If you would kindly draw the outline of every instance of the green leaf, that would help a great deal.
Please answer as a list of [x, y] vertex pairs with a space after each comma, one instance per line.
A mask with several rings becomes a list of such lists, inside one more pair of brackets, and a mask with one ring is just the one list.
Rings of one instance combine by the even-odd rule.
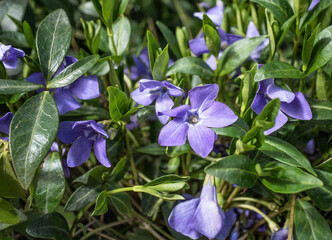
[[181, 53], [175, 36], [171, 30], [163, 23], [159, 21], [157, 21], [156, 24], [160, 30], [167, 43], [169, 44], [170, 48], [174, 54], [177, 58], [181, 58]]
[[127, 155], [122, 158], [121, 159], [116, 165], [113, 170], [111, 174], [111, 178], [110, 181], [115, 182], [120, 181], [122, 179], [126, 172], [129, 166], [129, 163]]
[[150, 118], [156, 115], [155, 112], [155, 106], [151, 105], [147, 106], [146, 106], [141, 109], [137, 112], [137, 120], [140, 122], [142, 122], [149, 119]]
[[314, 45], [309, 63], [308, 64], [308, 68], [306, 72], [306, 76], [313, 72], [325, 65], [329, 61], [332, 59], [332, 26], [329, 26], [319, 33], [315, 39]]
[[330, 101], [326, 101], [314, 99], [310, 99], [308, 98], [307, 100], [310, 106], [312, 113], [312, 117], [311, 121], [322, 121], [323, 123], [330, 122], [331, 122], [332, 108], [332, 102]]
[[136, 149], [137, 152], [150, 154], [153, 155], [164, 155], [165, 153], [165, 147], [160, 146], [158, 143], [154, 143], [150, 144], [146, 146]]
[[169, 173], [175, 173], [178, 169], [180, 165], [180, 158], [178, 157], [173, 157], [171, 158], [170, 158], [168, 162], [168, 166], [167, 170], [165, 170], [162, 172]]
[[0, 32], [0, 38], [2, 43], [8, 45], [12, 45], [19, 48], [29, 48], [29, 46], [27, 42], [26, 41], [24, 34], [20, 32], [6, 32], [2, 31], [4, 32]]
[[332, 100], [332, 80], [328, 74], [322, 69], [320, 69], [317, 71], [316, 84], [316, 94], [318, 99], [323, 100]]
[[126, 111], [128, 106], [128, 102], [127, 97], [125, 93], [119, 89], [111, 86], [107, 88], [107, 90], [109, 94], [109, 112], [112, 119], [116, 121], [120, 121], [122, 119], [121, 118]]
[[305, 33], [303, 47], [302, 51], [302, 55], [303, 67], [302, 66], [303, 71], [306, 71], [310, 58], [312, 54], [313, 49], [316, 36], [317, 32], [319, 28], [320, 24], [319, 23], [313, 31], [312, 32], [310, 28], [307, 28]]
[[68, 239], [69, 240], [70, 238], [69, 228], [65, 218], [60, 214], [58, 213], [51, 213], [43, 216], [39, 218], [32, 222], [27, 226], [26, 231], [30, 236], [37, 238], [47, 239], [64, 240]]
[[138, 110], [144, 106], [140, 104], [141, 105], [139, 105], [136, 107], [134, 107], [128, 110], [121, 118], [122, 121], [128, 122], [130, 121], [130, 117], [138, 111], [136, 110]]
[[196, 57], [189, 56], [180, 59], [173, 63], [170, 67], [166, 75], [171, 75], [177, 73], [183, 73], [201, 76], [204, 77], [211, 77], [213, 76], [213, 72], [209, 66], [201, 59]]
[[205, 42], [207, 47], [212, 54], [213, 54], [217, 59], [221, 48], [221, 41], [219, 33], [215, 25], [211, 20], [206, 14], [203, 14], [203, 33]]
[[[127, 47], [130, 40], [131, 30], [131, 26], [129, 20], [124, 16], [123, 16], [113, 24], [112, 29], [113, 27], [114, 40], [116, 48], [116, 54], [118, 55], [122, 55], [125, 51]], [[109, 45], [111, 50], [114, 55], [115, 53], [113, 46], [110, 38], [110, 42]]]
[[332, 173], [332, 158], [330, 158], [314, 168], [325, 172]]
[[259, 36], [261, 37], [256, 37], [244, 39], [237, 41], [228, 47], [226, 49], [219, 60], [217, 69], [221, 69], [220, 75], [224, 75], [234, 70], [244, 62], [250, 55], [254, 49], [267, 37], [265, 36]]
[[148, 50], [150, 66], [151, 72], [153, 72], [155, 62], [159, 54], [159, 50], [160, 46], [159, 45], [155, 39], [152, 33], [148, 30], [147, 33]]
[[293, 66], [286, 62], [274, 61], [266, 64], [260, 68], [257, 72], [255, 76], [254, 81], [261, 81], [270, 78], [293, 78], [297, 79], [299, 78], [303, 78], [306, 76], [302, 72]]
[[25, 194], [21, 186], [20, 185], [11, 165], [9, 158], [5, 158], [1, 153], [0, 155], [0, 183], [1, 181], [0, 188], [0, 197], [11, 198], [25, 198]]
[[70, 46], [72, 36], [72, 28], [69, 20], [64, 10], [58, 9], [49, 14], [40, 24], [37, 31], [36, 40], [37, 51], [42, 68], [44, 76], [47, 82], [51, 79], [56, 72], [58, 68], [62, 62]]
[[308, 173], [307, 173], [296, 167], [291, 166], [275, 162], [271, 162], [266, 165], [263, 169], [263, 173], [259, 177], [262, 183], [268, 188], [275, 192], [280, 193], [285, 193], [285, 194], [302, 192], [302, 191], [313, 188], [323, 186], [323, 182], [317, 178]]
[[293, 146], [287, 142], [277, 138], [269, 136], [266, 136], [265, 140], [261, 147], [258, 149], [261, 151], [265, 154], [274, 159], [288, 165], [297, 167], [301, 167], [305, 169], [309, 172], [316, 176], [316, 174], [312, 168], [309, 162], [301, 152], [300, 152]]
[[[103, 17], [104, 22], [107, 27], [108, 28], [112, 29], [112, 27], [114, 16], [114, 12], [115, 4], [116, 0], [102, 0], [101, 3], [102, 19]], [[96, 7], [97, 12], [100, 11], [99, 6], [98, 9]]]
[[178, 194], [175, 194], [163, 193], [151, 188], [142, 186], [134, 186], [134, 192], [143, 192], [151, 195], [162, 199], [168, 201], [184, 200], [184, 197]]
[[277, 50], [285, 38], [294, 21], [296, 18], [296, 17], [294, 14], [292, 17], [287, 20], [287, 21], [282, 24], [281, 29], [282, 33], [278, 41], [276, 49], [277, 47]]
[[92, 216], [101, 215], [105, 214], [108, 210], [107, 196], [106, 192], [108, 191], [104, 190], [98, 196], [96, 200], [95, 208], [91, 215]]
[[256, 126], [260, 127], [264, 130], [267, 130], [271, 128], [275, 125], [275, 119], [279, 112], [280, 106], [280, 100], [279, 98], [275, 98], [266, 104], [262, 111], [254, 120], [252, 126], [252, 128]]
[[287, 0], [252, 0], [250, 1], [255, 2], [261, 5], [270, 11], [280, 23], [284, 23], [285, 22], [291, 17], [294, 15], [292, 8], [289, 4]]
[[77, 211], [82, 209], [89, 205], [90, 203], [94, 202], [102, 190], [102, 184], [90, 183], [87, 184], [80, 187], [71, 195], [66, 204], [64, 208], [64, 211], [68, 212]]
[[166, 153], [169, 157], [173, 157], [181, 155], [186, 153], [190, 150], [190, 146], [188, 142], [187, 141], [184, 145], [180, 146], [170, 147], [171, 146], [166, 147]]
[[245, 156], [239, 155], [233, 155], [224, 158], [221, 160], [206, 167], [204, 170], [207, 174], [217, 177], [242, 187], [248, 188], [252, 187], [256, 184], [257, 180], [257, 175], [254, 164], [251, 159]]
[[59, 123], [59, 116], [56, 104], [49, 92], [43, 92], [28, 99], [16, 113], [13, 118], [10, 127], [10, 136], [9, 140], [13, 162], [19, 180], [24, 189], [28, 189], [28, 188], [32, 181], [36, 171], [49, 150], [56, 136]]
[[41, 212], [47, 213], [55, 211], [59, 205], [63, 196], [65, 188], [65, 178], [61, 160], [60, 156], [58, 152], [52, 152], [45, 160], [41, 167], [40, 171], [40, 175], [34, 195], [35, 200], [38, 208]]
[[252, 128], [245, 134], [245, 135], [242, 140], [237, 140], [235, 146], [236, 144], [236, 150], [240, 153], [255, 150], [260, 147], [263, 143], [265, 139], [265, 137], [263, 129], [261, 126], [256, 126]]
[[247, 131], [249, 131], [249, 128], [245, 121], [241, 118], [238, 118], [238, 120], [230, 126], [222, 128], [212, 128], [217, 135], [226, 136], [240, 139], [243, 138]]
[[23, 80], [10, 80], [0, 79], [0, 95], [3, 94], [11, 94], [24, 93], [39, 89], [44, 88], [44, 86], [40, 84], [30, 83], [32, 82], [27, 82]]
[[130, 198], [128, 194], [124, 192], [120, 192], [120, 193], [113, 194], [109, 197], [112, 203], [119, 213], [126, 214], [131, 214], [131, 209], [132, 211], [131, 205]]
[[298, 199], [295, 206], [294, 229], [294, 240], [303, 240], [301, 239], [310, 240], [331, 240], [332, 238], [331, 230], [329, 225], [321, 214], [308, 202]]
[[318, 208], [325, 211], [331, 211], [332, 209], [332, 173], [330, 173], [323, 171], [319, 170], [315, 170], [319, 179], [323, 182], [324, 186], [307, 190], [306, 192]]
[[183, 177], [173, 174], [168, 174], [170, 175], [165, 175], [155, 179], [148, 183], [144, 185], [143, 186], [143, 187], [153, 189], [159, 191], [166, 192], [177, 191], [183, 188], [186, 184], [186, 181], [190, 178], [188, 177]]
[[17, 214], [14, 210], [13, 204], [1, 198], [0, 199], [0, 223], [9, 224], [16, 224], [19, 222], [19, 218]]
[[189, 52], [188, 50], [189, 48], [188, 41], [188, 36], [187, 31], [185, 27], [179, 28], [181, 27], [176, 27], [176, 37], [181, 54], [182, 57], [185, 57], [191, 54]]
[[169, 61], [168, 46], [168, 44], [157, 58], [156, 58], [154, 67], [153, 72], [153, 79], [159, 81], [165, 80], [166, 78], [166, 74], [168, 67]]
[[70, 84], [80, 77], [90, 69], [96, 64], [100, 56], [96, 55], [92, 55], [84, 58], [70, 65], [62, 71], [47, 84], [47, 89], [54, 88], [59, 88], [64, 87]]
[[91, 169], [79, 177], [74, 180], [73, 183], [81, 183], [86, 184], [89, 182], [95, 182], [102, 183], [103, 181], [102, 177], [104, 172], [109, 172], [109, 168], [107, 168], [101, 165], [100, 165]]
[[23, 29], [23, 32], [25, 36], [26, 40], [30, 47], [30, 48], [35, 49], [36, 49], [36, 45], [34, 36], [31, 28], [29, 24], [25, 19], [22, 25]]

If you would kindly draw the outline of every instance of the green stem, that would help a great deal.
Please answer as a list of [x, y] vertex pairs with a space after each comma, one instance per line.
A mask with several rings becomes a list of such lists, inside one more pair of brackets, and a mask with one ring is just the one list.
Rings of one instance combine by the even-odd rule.
[[109, 196], [113, 194], [120, 193], [120, 192], [133, 191], [134, 187], [124, 187], [126, 188], [122, 188], [111, 190], [106, 193], [107, 195], [108, 196]]
[[134, 160], [130, 144], [129, 136], [128, 135], [126, 130], [125, 135], [125, 140], [128, 153], [128, 154], [130, 161], [132, 170], [134, 177], [135, 184], [139, 185], [138, 176]]
[[225, 208], [229, 208], [228, 207], [231, 203], [233, 199], [233, 197], [234, 199], [236, 195], [241, 191], [242, 187], [238, 186], [233, 190], [233, 191], [229, 197], [228, 198], [226, 203]]
[[179, 17], [183, 25], [186, 27], [189, 40], [191, 40], [193, 38], [192, 35], [190, 28], [189, 19], [187, 15], [183, 9], [179, 0], [174, 0], [174, 4]]
[[191, 155], [191, 151], [190, 149], [187, 153], [186, 158], [186, 171], [188, 174], [189, 176], [190, 168], [191, 159], [192, 153]]
[[274, 203], [264, 201], [264, 200], [257, 199], [248, 197], [236, 197], [238, 198], [234, 198], [233, 201], [248, 201], [257, 203], [265, 206], [271, 210], [274, 211], [276, 211], [280, 208], [273, 202]]
[[289, 223], [288, 240], [292, 240], [294, 226], [294, 222], [295, 206], [296, 198], [296, 194], [293, 194], [292, 197], [292, 203], [291, 207]]
[[7, 102], [6, 103], [6, 104], [9, 109], [12, 113], [15, 113], [15, 111], [12, 105], [13, 104], [11, 104]]

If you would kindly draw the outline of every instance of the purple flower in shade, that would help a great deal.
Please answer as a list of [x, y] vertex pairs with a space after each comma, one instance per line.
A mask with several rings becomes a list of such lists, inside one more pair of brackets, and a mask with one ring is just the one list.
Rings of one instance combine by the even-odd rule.
[[[100, 96], [99, 88], [98, 77], [94, 75], [90, 75], [85, 77], [83, 76], [77, 79], [69, 85], [61, 88], [54, 89], [54, 93], [53, 96], [58, 108], [60, 116], [70, 111], [80, 108], [80, 104], [74, 97], [74, 96], [82, 100], [86, 100], [96, 98]], [[46, 82], [44, 77], [41, 72], [36, 72], [27, 77], [25, 81], [41, 84], [46, 86]], [[66, 56], [63, 63], [60, 66], [58, 70], [54, 76], [58, 74], [71, 64], [77, 61], [77, 59], [70, 56]], [[36, 92], [41, 91], [40, 89]]]
[[8, 45], [0, 44], [0, 61], [2, 61], [6, 69], [15, 69], [17, 66], [17, 58], [20, 57], [24, 57], [25, 55], [25, 54], [22, 50], [15, 48], [10, 45]]
[[[255, 49], [250, 55], [249, 58], [255, 61], [255, 62], [259, 62], [260, 57], [263, 50], [269, 43], [269, 39], [264, 39]], [[257, 37], [260, 36], [260, 35], [255, 25], [252, 21], [250, 21], [247, 28], [246, 37], [247, 38]]]
[[[4, 115], [4, 116], [0, 118], [0, 132], [4, 133], [9, 135], [10, 124], [14, 115], [12, 112], [9, 112]], [[10, 140], [9, 139], [8, 137], [1, 137], [0, 139], [2, 139], [6, 141]]]
[[269, 240], [287, 240], [288, 238], [288, 229], [282, 228], [272, 234], [271, 239]]
[[168, 116], [158, 114], [161, 112], [169, 110], [175, 105], [170, 96], [177, 97], [182, 95], [182, 89], [173, 85], [167, 81], [160, 82], [153, 80], [143, 79], [139, 81], [139, 88], [135, 90], [131, 93], [131, 96], [134, 101], [139, 104], [144, 104], [142, 105], [146, 106], [150, 105], [156, 98], [155, 108], [156, 114], [158, 118], [162, 124], [166, 124], [169, 118]]
[[[223, 14], [224, 8], [223, 3], [220, 1], [218, 1], [216, 6], [208, 10], [205, 14], [209, 17], [216, 26], [220, 27], [222, 23], [223, 18]], [[204, 13], [200, 12], [196, 12], [195, 11], [194, 16], [202, 20], [203, 19], [203, 15]]]
[[212, 184], [210, 179], [207, 184], [203, 186], [200, 198], [190, 198], [187, 200], [181, 202], [174, 207], [168, 219], [169, 225], [176, 231], [193, 239], [198, 239], [204, 235], [210, 239], [222, 239], [226, 238], [235, 222], [234, 220], [235, 214], [230, 210], [225, 214], [217, 202], [217, 196], [215, 187]]
[[305, 154], [312, 155], [315, 153], [315, 144], [314, 139], [311, 139], [306, 145], [303, 151]]
[[301, 120], [310, 120], [312, 117], [311, 109], [308, 103], [301, 92], [294, 93], [286, 90], [275, 85], [273, 79], [267, 79], [259, 82], [259, 86], [254, 99], [252, 103], [251, 108], [258, 114], [260, 114], [264, 107], [270, 100], [275, 98], [279, 98], [281, 102], [280, 109], [276, 117], [274, 127], [265, 131], [264, 134], [268, 135], [282, 127], [288, 120], [286, 114], [293, 118]]
[[229, 125], [235, 122], [238, 118], [227, 105], [220, 102], [215, 101], [220, 87], [216, 84], [210, 84], [202, 86], [195, 87], [188, 93], [191, 105], [182, 105], [171, 110], [160, 113], [167, 116], [176, 117], [161, 129], [158, 141], [161, 146], [180, 146], [185, 144], [187, 136], [192, 149], [198, 154], [203, 157], [207, 157], [210, 152], [212, 151], [215, 139], [215, 132], [211, 129], [209, 127], [221, 128]]
[[[197, 38], [189, 41], [189, 46], [192, 52], [197, 56], [199, 56], [205, 53], [209, 53], [209, 50], [206, 45], [203, 34], [202, 32]], [[226, 34], [225, 31], [218, 27], [217, 28], [217, 29], [219, 33], [221, 41], [221, 50], [219, 54], [218, 58], [220, 58], [223, 52], [228, 46], [241, 39], [244, 37], [232, 34]], [[206, 62], [210, 67], [213, 70], [217, 69], [216, 68], [216, 61], [215, 56], [211, 55], [207, 60]]]
[[87, 161], [89, 158], [92, 146], [93, 144], [95, 156], [100, 163], [106, 167], [110, 167], [111, 165], [109, 160], [106, 154], [106, 141], [104, 137], [109, 138], [109, 136], [103, 127], [102, 123], [97, 123], [93, 120], [89, 120], [87, 121], [77, 121], [79, 122], [68, 121], [60, 122], [57, 136], [59, 140], [66, 144], [73, 143], [68, 152], [67, 159], [67, 163], [68, 167], [75, 167], [80, 165]]
[[[64, 157], [62, 160], [62, 163], [64, 174], [66, 178], [70, 178], [70, 171], [69, 169], [66, 161]], [[59, 152], [59, 147], [57, 142], [53, 142], [53, 143], [51, 147], [50, 152]], [[61, 157], [63, 157], [65, 153], [66, 149], [67, 148], [63, 148], [62, 150]]]
[[231, 240], [238, 240], [239, 234], [240, 236], [239, 231], [237, 227], [235, 227], [231, 234], [230, 239]]
[[310, 5], [307, 11], [311, 11], [321, 0], [312, 0]]
[[148, 52], [148, 48], [144, 48], [140, 53], [138, 57], [136, 55], [132, 55], [134, 62], [135, 65], [130, 68], [131, 72], [131, 78], [132, 80], [136, 80], [140, 78], [138, 77], [144, 77], [142, 78], [150, 79], [152, 78], [152, 74], [151, 74], [149, 58]]

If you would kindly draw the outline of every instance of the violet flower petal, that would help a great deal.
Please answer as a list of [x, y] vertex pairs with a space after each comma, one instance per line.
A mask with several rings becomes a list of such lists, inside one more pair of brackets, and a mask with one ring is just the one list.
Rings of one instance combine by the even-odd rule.
[[271, 128], [265, 131], [264, 132], [265, 135], [268, 135], [277, 130], [281, 128], [288, 120], [287, 116], [284, 114], [279, 110], [279, 111], [276, 117], [275, 121], [275, 125]]
[[74, 121], [64, 121], [59, 123], [58, 133], [57, 134], [57, 138], [62, 142], [66, 144], [69, 144], [76, 140], [77, 138], [83, 134], [84, 134], [84, 129], [80, 128], [73, 128], [73, 127], [76, 122]]
[[201, 112], [202, 112], [213, 104], [218, 94], [219, 88], [220, 87], [216, 84], [210, 84], [202, 86], [196, 87], [189, 91], [188, 95], [189, 95], [190, 102], [193, 109], [197, 109]]
[[257, 37], [260, 36], [260, 35], [257, 28], [256, 28], [255, 24], [251, 21], [250, 21], [247, 28], [246, 37], [247, 38]]
[[168, 111], [160, 112], [159, 115], [167, 115], [167, 116], [183, 118], [187, 115], [187, 112], [192, 108], [188, 105], [181, 105]]
[[[207, 11], [206, 14], [212, 21], [216, 26], [220, 26], [222, 24], [223, 16], [223, 12], [224, 8], [223, 5], [219, 5], [212, 8]], [[203, 14], [205, 13], [199, 12], [195, 12], [194, 15], [194, 17], [196, 17], [202, 20], [203, 18]]]
[[163, 81], [162, 83], [167, 87], [167, 91], [168, 95], [175, 97], [178, 97], [182, 95], [183, 93], [182, 89], [172, 84], [167, 81]]
[[12, 112], [7, 112], [4, 116], [0, 118], [0, 132], [4, 132], [3, 133], [9, 134], [10, 124], [14, 115]]
[[224, 223], [225, 223], [223, 227], [216, 238], [219, 240], [223, 240], [227, 238], [229, 236], [230, 232], [234, 225], [237, 219], [237, 217], [235, 213], [233, 208], [230, 209], [230, 210], [225, 213], [225, 219]]
[[193, 53], [197, 56], [199, 56], [205, 53], [209, 53], [209, 49], [207, 48], [203, 34], [202, 34], [196, 38], [189, 41], [189, 47]]
[[272, 99], [279, 98], [281, 102], [285, 102], [289, 103], [293, 101], [295, 98], [295, 94], [292, 92], [286, 90], [277, 86], [274, 84], [270, 84], [267, 88], [267, 95]]
[[216, 59], [214, 55], [210, 55], [208, 59], [206, 61], [207, 65], [214, 71], [216, 70], [217, 66]]
[[99, 136], [98, 136], [94, 143], [94, 152], [97, 159], [100, 163], [106, 167], [111, 167], [111, 164], [107, 156], [106, 151], [106, 141], [103, 137]]
[[189, 127], [188, 124], [183, 121], [183, 119], [179, 118], [175, 118], [164, 126], [161, 130], [159, 135], [158, 142], [161, 146], [181, 146], [185, 144], [188, 131]]
[[93, 75], [89, 75], [89, 76], [79, 78], [69, 85], [69, 88], [73, 95], [82, 100], [94, 99], [100, 96], [98, 79], [97, 76]]
[[[27, 83], [28, 82], [30, 82], [43, 85], [45, 88], [46, 86], [46, 82], [44, 76], [42, 72], [36, 72], [34, 73], [33, 73], [29, 76], [26, 78]], [[34, 90], [37, 92], [35, 93], [39, 93], [43, 91], [42, 87], [41, 89]]]
[[168, 122], [169, 118], [169, 116], [161, 114], [158, 113], [163, 112], [171, 109], [174, 105], [174, 103], [166, 92], [165, 92], [158, 96], [156, 100], [155, 107], [156, 114], [160, 122], [164, 125]]
[[307, 11], [311, 11], [321, 0], [312, 0], [310, 5]]
[[213, 127], [220, 128], [228, 126], [235, 122], [238, 118], [235, 114], [226, 104], [219, 102], [214, 102], [209, 108], [202, 112], [199, 116], [200, 124], [207, 127]]
[[146, 106], [150, 105], [159, 95], [159, 92], [156, 92], [150, 93], [149, 90], [143, 91], [138, 90], [140, 89], [136, 89], [131, 93], [131, 97], [136, 103], [140, 104], [144, 104], [142, 105]]
[[271, 239], [269, 240], [287, 240], [288, 238], [288, 229], [282, 228], [272, 234]]
[[[215, 134], [213, 130], [201, 125], [196, 124], [196, 125], [189, 124], [188, 137], [189, 143], [191, 147], [196, 153], [204, 158], [208, 156], [211, 151], [212, 151], [215, 139]], [[184, 143], [180, 145], [182, 145], [186, 142], [182, 142]], [[166, 145], [169, 146], [171, 145]]]
[[312, 117], [312, 113], [310, 107], [308, 103], [301, 92], [296, 92], [295, 94], [295, 98], [292, 102], [288, 103], [282, 102], [281, 103], [280, 109], [285, 113], [291, 117], [301, 120], [310, 120]]
[[81, 106], [79, 102], [74, 98], [70, 92], [69, 88], [59, 88], [54, 91], [54, 95], [53, 96], [58, 108], [60, 116], [66, 113], [77, 109]]
[[159, 87], [160, 88], [164, 86], [164, 84], [158, 81], [146, 79], [141, 79], [139, 82], [139, 89], [141, 92], [146, 89], [155, 89], [153, 90], [157, 91]]
[[186, 201], [181, 202], [174, 207], [168, 219], [168, 222], [171, 228], [172, 228], [176, 231], [181, 233], [186, 236], [190, 237], [192, 239], [197, 239], [203, 236], [199, 233], [193, 228], [191, 228], [191, 226], [196, 209], [200, 201], [199, 197], [194, 199]]
[[85, 135], [83, 135], [77, 139], [72, 145], [68, 151], [67, 162], [68, 167], [76, 167], [81, 165], [89, 159], [90, 154], [93, 141], [88, 139]]

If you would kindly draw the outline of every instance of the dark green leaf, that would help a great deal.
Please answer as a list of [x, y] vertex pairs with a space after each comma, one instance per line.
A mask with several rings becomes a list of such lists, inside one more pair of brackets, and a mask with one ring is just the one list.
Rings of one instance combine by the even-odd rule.
[[168, 174], [170, 175], [166, 175], [159, 177], [144, 185], [144, 187], [148, 187], [156, 186], [161, 184], [177, 182], [184, 182], [188, 180], [190, 178], [188, 177], [184, 177], [173, 174]]
[[59, 88], [64, 87], [70, 84], [80, 77], [95, 65], [99, 58], [99, 56], [97, 55], [93, 55], [84, 58], [72, 64], [66, 68], [62, 71], [54, 78], [47, 84], [47, 88]]
[[19, 222], [19, 218], [17, 214], [14, 210], [13, 204], [1, 198], [0, 199], [0, 223], [9, 224], [16, 224]]
[[332, 100], [332, 80], [328, 74], [322, 69], [320, 69], [317, 71], [316, 84], [316, 94], [318, 99], [323, 100]]
[[107, 168], [101, 165], [100, 165], [91, 169], [79, 177], [74, 180], [73, 183], [81, 183], [86, 184], [89, 182], [95, 182], [102, 183], [103, 181], [102, 177], [104, 172], [109, 172], [109, 168]]
[[331, 122], [332, 108], [332, 102], [328, 101], [319, 100], [315, 99], [307, 99], [308, 102], [310, 106], [312, 113], [312, 120], [317, 121], [322, 121], [324, 124], [326, 121]]
[[238, 118], [238, 120], [230, 126], [222, 128], [212, 128], [217, 135], [226, 136], [232, 137], [240, 139], [245, 135], [248, 130], [249, 132], [249, 128], [248, 126], [244, 120], [240, 118]]
[[109, 112], [112, 119], [116, 121], [120, 121], [122, 119], [121, 118], [126, 111], [128, 106], [128, 102], [127, 97], [125, 93], [119, 89], [111, 86], [107, 88], [107, 90], [109, 94]]
[[110, 195], [110, 199], [115, 208], [121, 213], [124, 214], [130, 214], [131, 212], [131, 205], [130, 198], [128, 194], [124, 192], [119, 192], [121, 193], [118, 193]]
[[166, 75], [171, 75], [177, 73], [184, 73], [201, 76], [204, 77], [211, 77], [213, 76], [213, 72], [211, 69], [202, 59], [195, 57], [187, 56], [189, 57], [185, 57], [178, 60], [174, 63], [170, 67]]
[[266, 136], [265, 140], [261, 147], [258, 149], [261, 151], [265, 154], [274, 159], [291, 166], [301, 167], [313, 174], [316, 175], [311, 166], [309, 162], [301, 152], [300, 152], [293, 146], [287, 142], [277, 138], [269, 136]]
[[23, 32], [25, 36], [26, 40], [30, 47], [30, 48], [35, 49], [36, 49], [36, 45], [34, 36], [30, 26], [28, 22], [26, 21], [24, 21], [22, 25], [23, 29]]
[[261, 5], [270, 11], [280, 23], [283, 23], [287, 21], [290, 17], [294, 15], [292, 8], [289, 4], [287, 0], [252, 0], [250, 1], [255, 2]]
[[11, 94], [24, 93], [42, 88], [45, 87], [42, 85], [33, 83], [24, 81], [25, 80], [10, 80], [0, 79], [0, 94]]
[[228, 47], [226, 49], [223, 53], [218, 63], [218, 69], [221, 69], [220, 75], [224, 75], [234, 70], [244, 62], [250, 55], [254, 49], [267, 37], [265, 36], [259, 36], [261, 37], [256, 37], [244, 39], [237, 41]]
[[[124, 16], [123, 16], [113, 24], [112, 29], [113, 27], [114, 40], [117, 52], [116, 50], [116, 54], [118, 55], [122, 55], [126, 49], [128, 45], [130, 39], [131, 31], [131, 26], [129, 20]], [[115, 53], [110, 39], [110, 43], [109, 45], [111, 50], [115, 55]], [[110, 0], [106, 0], [108, 1]]]
[[315, 167], [317, 169], [322, 171], [327, 172], [332, 174], [332, 158], [330, 158], [319, 165]]
[[77, 211], [82, 209], [84, 208], [91, 203], [94, 202], [102, 190], [102, 184], [90, 183], [87, 184], [80, 187], [71, 195], [66, 204], [64, 210], [67, 212]]
[[181, 146], [169, 147], [166, 148], [166, 153], [169, 157], [173, 157], [187, 153], [190, 149], [190, 146], [188, 142], [185, 143], [185, 144]]
[[139, 186], [134, 186], [134, 189], [132, 189], [136, 192], [141, 192], [146, 193], [153, 196], [163, 199], [167, 201], [173, 201], [180, 200], [184, 200], [184, 197], [178, 194], [175, 194], [163, 193], [149, 187]]
[[275, 119], [279, 112], [280, 104], [280, 100], [279, 98], [275, 98], [266, 104], [262, 111], [254, 120], [252, 126], [252, 128], [256, 126], [260, 127], [264, 130], [267, 130], [271, 128], [275, 125]]
[[153, 79], [159, 81], [165, 80], [166, 78], [166, 74], [168, 67], [169, 62], [168, 45], [167, 45], [157, 58], [156, 58], [153, 71]]
[[12, 45], [19, 48], [29, 48], [29, 44], [26, 41], [25, 36], [23, 33], [19, 32], [8, 32], [2, 31], [4, 32], [0, 32], [0, 38], [2, 43], [8, 45]]
[[151, 72], [153, 72], [154, 65], [159, 53], [159, 49], [160, 47], [156, 40], [155, 39], [152, 33], [148, 30], [147, 32], [148, 50], [150, 66]]
[[116, 165], [113, 170], [111, 174], [111, 178], [110, 181], [116, 182], [122, 179], [126, 172], [129, 166], [128, 156], [124, 156]]
[[324, 183], [324, 186], [318, 188], [314, 188], [306, 191], [309, 196], [313, 201], [317, 207], [325, 211], [331, 211], [332, 209], [332, 173], [330, 173], [323, 171], [319, 170], [315, 170], [319, 179]]
[[292, 17], [287, 20], [287, 21], [282, 24], [281, 29], [282, 33], [278, 41], [276, 49], [277, 47], [277, 50], [285, 38], [294, 21], [296, 18], [296, 17], [294, 14]]
[[[104, 19], [104, 22], [107, 27], [108, 28], [112, 29], [112, 27], [114, 16], [114, 12], [115, 4], [116, 0], [102, 0], [101, 3], [102, 18]], [[98, 12], [99, 9], [96, 8], [97, 11]], [[96, 5], [94, 6], [96, 7]]]
[[160, 146], [158, 143], [154, 143], [150, 144], [146, 146], [136, 149], [137, 152], [150, 154], [153, 155], [164, 155], [165, 153], [165, 147]]
[[151, 105], [144, 107], [140, 110], [137, 113], [137, 120], [140, 122], [142, 122], [149, 119], [150, 118], [156, 115], [155, 112], [155, 106]]
[[275, 192], [288, 194], [289, 193], [297, 193], [309, 189], [323, 186], [323, 182], [317, 178], [308, 173], [307, 173], [296, 167], [291, 166], [275, 162], [271, 162], [266, 165], [263, 169], [263, 175], [259, 176], [262, 183], [268, 188]]
[[219, 33], [215, 25], [211, 20], [205, 13], [203, 16], [203, 33], [205, 42], [207, 47], [212, 54], [213, 54], [217, 59], [221, 48], [221, 41]]
[[34, 195], [35, 200], [38, 208], [41, 212], [47, 213], [55, 211], [59, 205], [63, 196], [65, 188], [65, 178], [63, 169], [61, 159], [58, 152], [52, 152], [45, 160], [41, 167], [40, 171], [40, 175]]
[[63, 240], [70, 239], [69, 228], [67, 223], [64, 217], [58, 213], [51, 213], [43, 216], [37, 219], [28, 225], [26, 232], [31, 236], [37, 238], [48, 239]]
[[27, 101], [23, 105], [16, 113], [14, 116], [10, 126], [10, 137], [9, 139], [12, 157], [15, 169], [19, 180], [23, 187], [27, 189], [32, 181], [36, 171], [49, 150], [54, 140], [58, 130], [59, 118], [58, 110], [55, 101], [49, 92], [43, 92], [32, 97]]
[[308, 202], [298, 199], [295, 206], [294, 229], [294, 240], [323, 240], [321, 239], [327, 240], [331, 240], [332, 238], [331, 230], [329, 225], [321, 214]]
[[96, 200], [95, 208], [91, 215], [93, 216], [96, 215], [101, 215], [105, 214], [108, 210], [107, 196], [106, 191], [107, 190], [103, 190], [98, 196]]
[[310, 28], [307, 28], [305, 33], [303, 47], [302, 52], [302, 56], [303, 66], [302, 68], [304, 72], [307, 70], [307, 67], [309, 63], [310, 58], [312, 54], [313, 49], [316, 36], [317, 32], [319, 28], [320, 24], [318, 24], [314, 30], [312, 32]]
[[136, 107], [134, 107], [129, 110], [121, 117], [121, 120], [126, 122], [130, 121], [131, 115], [132, 117], [134, 113], [135, 114], [139, 109], [143, 107], [143, 105], [139, 105]]
[[303, 78], [306, 76], [302, 72], [293, 66], [286, 62], [274, 61], [275, 62], [270, 62], [261, 67], [257, 72], [254, 79], [256, 81], [261, 81], [270, 78], [293, 78], [297, 79], [299, 78]]
[[251, 159], [245, 156], [239, 155], [234, 155], [226, 157], [221, 160], [206, 167], [204, 170], [206, 173], [230, 182], [239, 186], [247, 188], [253, 187], [257, 181], [257, 175], [254, 164]]
[[70, 22], [64, 10], [58, 9], [49, 14], [40, 24], [37, 31], [36, 42], [37, 50], [39, 58], [46, 81], [49, 81], [53, 76], [62, 62], [69, 48], [71, 42], [71, 38], [72, 30]]
[[163, 36], [167, 42], [169, 44], [170, 48], [177, 58], [181, 58], [181, 55], [177, 41], [174, 34], [173, 33], [166, 25], [159, 21], [157, 21], [156, 24], [160, 30]]

